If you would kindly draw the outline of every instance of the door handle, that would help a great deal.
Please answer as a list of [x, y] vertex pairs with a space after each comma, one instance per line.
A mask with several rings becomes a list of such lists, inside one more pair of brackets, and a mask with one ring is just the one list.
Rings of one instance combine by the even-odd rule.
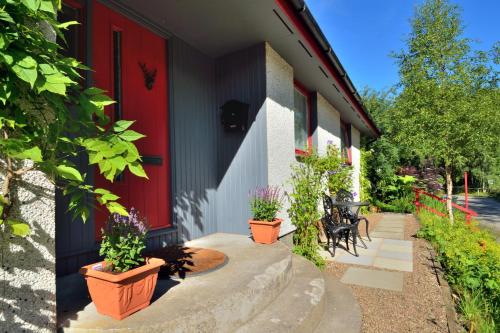
[[147, 155], [146, 156], [142, 156], [142, 164], [152, 165], [156, 165], [161, 166], [163, 163], [163, 159], [161, 156]]

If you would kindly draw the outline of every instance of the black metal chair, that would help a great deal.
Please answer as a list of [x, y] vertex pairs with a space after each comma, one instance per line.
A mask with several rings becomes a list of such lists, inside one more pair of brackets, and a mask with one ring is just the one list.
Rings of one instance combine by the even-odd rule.
[[332, 239], [332, 250], [331, 252], [332, 256], [335, 256], [335, 249], [338, 245], [339, 241], [343, 238], [345, 238], [347, 251], [349, 249], [349, 234], [353, 233], [354, 237], [353, 246], [355, 255], [358, 256], [356, 248], [356, 238], [355, 236], [357, 232], [357, 225], [352, 224], [348, 223], [342, 223], [340, 219], [335, 218], [333, 214], [333, 208], [334, 208], [332, 200], [330, 196], [324, 194], [323, 197], [324, 216], [322, 220], [325, 232], [327, 239], [327, 248], [330, 252], [330, 239]]
[[[337, 205], [339, 212], [340, 219], [346, 221], [345, 223], [349, 222], [351, 224], [356, 225], [356, 235], [361, 241], [366, 249], [367, 247], [360, 235], [358, 230], [358, 226], [360, 221], [365, 221], [365, 229], [368, 240], [371, 241], [369, 234], [369, 222], [367, 218], [359, 214], [361, 206], [367, 205], [367, 203], [360, 203], [354, 202], [354, 198], [351, 192], [342, 189], [337, 192], [335, 203], [339, 204], [343, 203], [346, 205]], [[356, 207], [355, 212], [352, 208]]]

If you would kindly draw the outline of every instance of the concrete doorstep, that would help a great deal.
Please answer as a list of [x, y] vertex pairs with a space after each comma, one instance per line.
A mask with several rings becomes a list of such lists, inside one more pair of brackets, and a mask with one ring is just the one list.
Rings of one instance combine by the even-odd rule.
[[[330, 333], [334, 332], [359, 333], [361, 326], [361, 310], [349, 287], [343, 284], [332, 275], [324, 274], [310, 262], [303, 258], [292, 254], [288, 248], [280, 242], [270, 245], [256, 244], [246, 236], [227, 234], [213, 234], [185, 245], [196, 247], [211, 248], [225, 253], [228, 258], [228, 263], [218, 270], [202, 275], [189, 277], [184, 280], [163, 279], [158, 281], [157, 287], [150, 306], [120, 321], [98, 314], [95, 307], [88, 299], [78, 308], [73, 309], [61, 303], [61, 308], [59, 328], [60, 332], [132, 332], [136, 333], [177, 332], [308, 332]], [[66, 280], [68, 291], [76, 281], [81, 285], [82, 278], [75, 276]], [[70, 303], [78, 297], [86, 298], [81, 289], [75, 289], [80, 295], [66, 295]]]

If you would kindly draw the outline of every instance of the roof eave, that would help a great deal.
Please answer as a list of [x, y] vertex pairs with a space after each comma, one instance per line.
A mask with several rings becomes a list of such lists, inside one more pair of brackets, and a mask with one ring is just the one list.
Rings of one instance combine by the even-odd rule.
[[355, 87], [332, 48], [327, 39], [324, 35], [314, 17], [303, 0], [287, 0], [293, 7], [295, 16], [302, 21], [321, 48], [337, 73], [339, 77], [341, 77], [349, 93], [353, 96], [356, 101], [356, 110], [361, 113], [362, 117], [375, 135], [375, 137], [379, 137], [381, 133], [366, 108], [363, 104], [360, 96]]

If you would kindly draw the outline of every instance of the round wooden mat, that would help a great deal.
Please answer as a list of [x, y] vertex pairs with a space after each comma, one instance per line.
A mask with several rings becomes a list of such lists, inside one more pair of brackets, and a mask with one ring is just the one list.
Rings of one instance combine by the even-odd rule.
[[160, 269], [159, 277], [166, 277], [170, 276], [183, 278], [211, 271], [216, 269], [224, 265], [227, 259], [224, 253], [212, 249], [177, 246], [171, 246], [152, 251], [147, 254], [147, 256], [164, 259], [167, 264]]

